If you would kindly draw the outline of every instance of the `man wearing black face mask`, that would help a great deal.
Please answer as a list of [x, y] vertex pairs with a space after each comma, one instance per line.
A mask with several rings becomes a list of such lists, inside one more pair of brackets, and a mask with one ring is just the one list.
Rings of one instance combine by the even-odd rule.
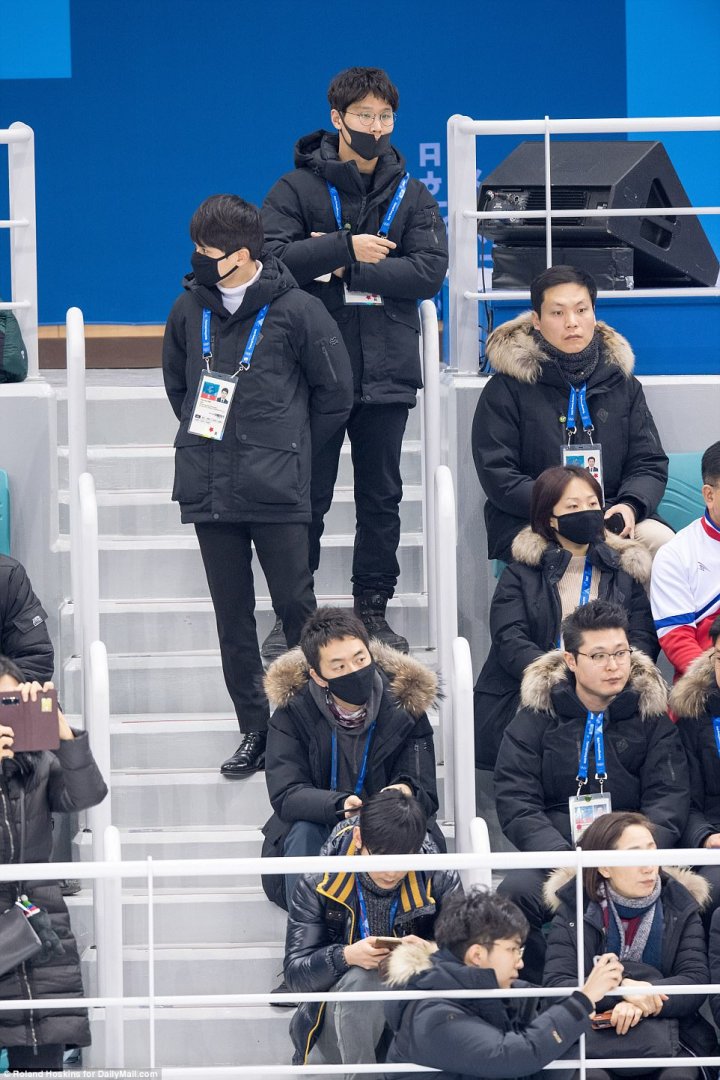
[[[421, 383], [418, 301], [433, 297], [441, 287], [447, 267], [447, 238], [437, 203], [422, 183], [408, 175], [403, 155], [390, 144], [399, 100], [397, 89], [380, 69], [353, 67], [333, 78], [328, 93], [333, 133], [320, 130], [298, 140], [295, 153], [296, 170], [283, 176], [268, 193], [262, 211], [268, 250], [284, 261], [301, 287], [321, 299], [338, 324], [351, 357], [354, 382], [354, 406], [347, 423], [313, 460], [310, 568], [313, 573], [319, 565], [323, 519], [331, 504], [345, 429], [352, 444], [357, 525], [352, 570], [352, 588], [355, 610], [373, 637], [406, 652], [407, 641], [388, 627], [385, 608], [397, 585], [401, 490], [400, 453], [407, 417]], [[279, 624], [262, 648], [267, 660], [285, 648]]]
[[[391, 786], [415, 797], [431, 820], [438, 808], [432, 728], [426, 714], [437, 694], [437, 676], [415, 660], [368, 638], [363, 622], [347, 610], [321, 607], [305, 623], [299, 647], [272, 663], [265, 680], [268, 697], [275, 709], [269, 724], [266, 766], [266, 780], [274, 814], [264, 828], [263, 856], [317, 854], [337, 822], [356, 813], [367, 797]], [[297, 877], [263, 877], [267, 896], [286, 907]], [[444, 843], [436, 825], [431, 827], [440, 846]]]

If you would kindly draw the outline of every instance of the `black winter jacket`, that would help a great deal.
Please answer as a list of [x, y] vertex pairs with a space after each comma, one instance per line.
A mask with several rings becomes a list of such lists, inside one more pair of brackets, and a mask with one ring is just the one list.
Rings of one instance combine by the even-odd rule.
[[[494, 769], [503, 733], [516, 711], [523, 672], [534, 661], [557, 646], [561, 621], [561, 604], [558, 585], [570, 561], [570, 553], [557, 544], [549, 542], [526, 526], [513, 541], [513, 562], [506, 567], [494, 592], [490, 612], [491, 649], [475, 686], [475, 745], [476, 767]], [[638, 542], [620, 539], [607, 532], [605, 542], [589, 547], [589, 560], [600, 572], [598, 597], [618, 604], [626, 610], [630, 623], [630, 644], [655, 660], [660, 650], [645, 586], [650, 580], [651, 559], [646, 548]]]
[[[720, 984], [720, 908], [717, 908], [712, 917], [709, 938], [709, 957], [710, 981]], [[710, 1004], [715, 1024], [720, 1027], [720, 995], [710, 995]]]
[[[273, 711], [269, 723], [265, 768], [268, 790], [274, 814], [264, 827], [263, 857], [282, 855], [283, 845], [292, 823], [301, 819], [334, 827], [338, 820], [338, 811], [351, 792], [330, 790], [332, 731], [309, 693], [307, 661], [298, 647], [273, 662], [266, 675], [265, 686]], [[385, 684], [368, 761], [364, 797], [374, 794], [390, 784], [407, 782], [430, 820], [438, 810], [436, 771], [432, 728], [426, 713], [437, 697], [437, 676], [414, 659], [373, 640], [370, 648]], [[263, 882], [269, 897], [282, 905], [281, 891], [272, 876], [265, 876]]]
[[[707, 983], [709, 979], [705, 934], [699, 911], [709, 902], [709, 888], [704, 878], [688, 869], [667, 868], [661, 871], [662, 886], [661, 893], [664, 922], [660, 970], [634, 960], [623, 960], [625, 976], [660, 986], [667, 984], [690, 985]], [[554, 915], [548, 939], [543, 983], [547, 986], [576, 985], [577, 976], [576, 893], [574, 871], [563, 869], [552, 872], [544, 887], [544, 901]], [[658, 1018], [680, 1020], [681, 1039], [697, 1054], [715, 1053], [716, 1041], [710, 1025], [697, 1014], [705, 999], [705, 994], [669, 996]], [[606, 935], [599, 906], [585, 896], [584, 911], [584, 969], [586, 978], [593, 968], [593, 957], [607, 952]], [[609, 996], [596, 1004], [597, 1012], [612, 1009], [619, 999]], [[622, 1054], [622, 1047], [618, 1046], [617, 1054]]]
[[[75, 732], [75, 740], [61, 741], [58, 751], [18, 755], [17, 759], [3, 761], [0, 776], [0, 858], [3, 864], [49, 862], [53, 840], [51, 813], [80, 811], [101, 803], [108, 790], [92, 756], [86, 732]], [[68, 911], [57, 881], [34, 881], [23, 884], [14, 882], [0, 884], [0, 910], [6, 910], [14, 904], [19, 893], [24, 892], [39, 906], [49, 911], [52, 927], [60, 939], [64, 952], [41, 965], [34, 965], [32, 959], [0, 977], [0, 999], [81, 997], [83, 993], [78, 949], [71, 930]], [[85, 1046], [91, 1043], [86, 1009], [80, 1007], [73, 1012], [42, 1009], [20, 1012], [0, 1011], [0, 1044], [7, 1047], [58, 1044]]]
[[[397, 245], [387, 258], [376, 264], [355, 262], [348, 234], [376, 234], [406, 168], [403, 156], [392, 147], [378, 159], [369, 193], [354, 161], [342, 162], [338, 156], [338, 135], [319, 130], [298, 140], [295, 151], [295, 170], [281, 177], [267, 195], [262, 210], [266, 247], [286, 264], [301, 287], [321, 299], [338, 324], [351, 357], [356, 399], [371, 404], [404, 403], [412, 406], [421, 382], [418, 301], [431, 298], [441, 289], [447, 267], [447, 236], [437, 203], [422, 182], [411, 178], [387, 237]], [[352, 290], [382, 294], [383, 307], [344, 305], [343, 281]], [[326, 181], [333, 184], [339, 192], [345, 229], [338, 230]], [[313, 279], [345, 266], [344, 278], [333, 275], [327, 284]], [[311, 238], [311, 232], [319, 232], [325, 235]]]
[[8, 556], [0, 555], [0, 654], [12, 659], [19, 667], [27, 681], [36, 680], [42, 684], [52, 679], [54, 664], [54, 651], [46, 626], [47, 615], [34, 592], [24, 567], [16, 560]]
[[690, 777], [690, 809], [681, 845], [687, 847], [701, 847], [708, 836], [720, 831], [720, 760], [714, 737], [713, 718], [720, 716], [720, 689], [717, 683], [711, 649], [694, 660], [683, 677], [673, 686], [669, 701], [670, 709], [678, 718], [678, 727], [687, 755]]
[[[355, 873], [341, 872], [301, 876], [296, 884], [291, 912], [287, 925], [284, 972], [289, 991], [304, 992], [329, 991], [341, 976], [332, 959], [337, 946], [351, 944], [360, 938]], [[444, 898], [462, 888], [457, 871], [410, 871], [400, 885], [400, 900], [393, 928], [393, 936], [404, 937], [411, 934], [428, 939], [433, 937], [435, 918], [442, 908]], [[295, 1048], [294, 1064], [305, 1064], [323, 1023], [324, 1003], [308, 1002], [299, 1006], [292, 1020], [290, 1031]], [[338, 825], [323, 848], [321, 854], [354, 856], [358, 853], [351, 836], [360, 818], [354, 817]], [[428, 853], [437, 853], [435, 842], [427, 835], [421, 851]]]
[[[505, 835], [520, 851], [565, 850], [572, 848], [568, 801], [577, 791], [576, 776], [588, 709], [577, 698], [563, 654], [555, 650], [531, 664], [521, 684], [521, 708], [505, 731], [495, 770], [495, 788], [498, 816]], [[613, 810], [641, 811], [654, 823], [658, 847], [667, 848], [677, 846], [687, 819], [689, 804], [689, 778], [686, 758], [678, 732], [666, 714], [667, 688], [651, 661], [639, 653], [633, 653], [629, 682], [605, 711], [604, 737], [607, 774], [606, 789], [611, 793]], [[599, 792], [599, 784], [595, 779], [591, 752], [588, 783], [583, 790], [587, 793]]]
[[[552, 1004], [540, 1016], [536, 1015], [537, 999], [443, 999], [443, 991], [498, 989], [495, 971], [466, 965], [446, 949], [429, 955], [421, 946], [410, 944], [393, 951], [388, 964], [389, 981], [392, 986], [434, 992], [435, 997], [422, 1000], [389, 1001], [385, 1007], [387, 1020], [395, 1034], [387, 1059], [388, 1063], [407, 1062], [443, 1070], [440, 1080], [468, 1080], [471, 1076], [494, 1080], [530, 1076], [567, 1052], [576, 1040], [590, 1030], [589, 1015], [593, 1005], [582, 993], [576, 992], [561, 1002]], [[529, 984], [518, 981], [512, 985], [516, 988]]]
[[[175, 481], [172, 498], [181, 504], [182, 522], [310, 522], [310, 454], [318, 450], [345, 421], [352, 405], [351, 374], [347, 353], [336, 326], [321, 304], [298, 289], [289, 272], [272, 256], [266, 257], [260, 279], [247, 289], [240, 308], [232, 315], [224, 308], [219, 290], [196, 285], [193, 274], [184, 279], [185, 292], [175, 302], [166, 327], [163, 348], [163, 372], [166, 391], [180, 425], [176, 439]], [[201, 373], [206, 369], [202, 359], [201, 328], [203, 307], [211, 309], [212, 369], [232, 375], [237, 369], [258, 311], [266, 302], [270, 304], [249, 370], [240, 373], [222, 441], [215, 441], [188, 432]]]
[[[566, 442], [565, 423], [570, 388], [555, 364], [546, 361], [541, 346], [533, 337], [530, 313], [500, 325], [488, 339], [487, 355], [496, 373], [486, 384], [476, 408], [472, 432], [472, 445], [476, 469], [487, 500], [485, 508], [489, 558], [509, 560], [512, 538], [529, 522], [533, 482], [546, 468], [560, 464], [560, 447]], [[639, 381], [632, 374], [635, 359], [627, 339], [601, 321], [596, 327], [601, 339], [601, 360], [587, 382], [587, 401], [594, 427], [593, 441], [603, 444], [604, 497], [607, 507], [628, 500], [637, 510], [638, 521], [653, 516], [667, 484], [668, 461]], [[579, 434], [575, 442], [585, 441]]]

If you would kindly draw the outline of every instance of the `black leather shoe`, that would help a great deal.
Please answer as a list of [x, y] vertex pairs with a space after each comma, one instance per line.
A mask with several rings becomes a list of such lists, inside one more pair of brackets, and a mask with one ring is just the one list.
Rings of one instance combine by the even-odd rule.
[[283, 628], [283, 624], [281, 619], [276, 619], [274, 626], [263, 642], [260, 650], [262, 659], [265, 666], [268, 666], [275, 660], [289, 650]]
[[220, 769], [222, 775], [230, 779], [241, 778], [264, 768], [266, 741], [266, 732], [252, 732], [244, 735], [241, 744], [233, 755], [223, 763]]

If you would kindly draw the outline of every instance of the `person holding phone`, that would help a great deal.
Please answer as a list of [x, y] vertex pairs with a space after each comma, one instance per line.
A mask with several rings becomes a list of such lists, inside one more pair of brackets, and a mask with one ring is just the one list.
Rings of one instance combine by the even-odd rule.
[[[25, 712], [21, 705], [52, 701], [53, 683], [26, 682], [19, 667], [9, 658], [0, 655], [0, 703], [6, 699], [0, 731], [0, 858], [3, 863], [49, 863], [52, 845], [52, 813], [77, 812], [99, 804], [107, 795], [107, 787], [91, 753], [87, 733], [72, 729], [59, 709], [41, 714], [52, 718], [55, 730], [46, 727], [50, 749], [18, 750], [27, 733], [6, 722], [9, 711]], [[83, 997], [79, 951], [71, 930], [69, 914], [58, 883], [54, 881], [0, 882], [0, 912], [12, 908], [20, 895], [26, 894], [42, 916], [42, 951], [0, 976], [0, 1000]], [[11, 1071], [62, 1070], [64, 1047], [83, 1047], [91, 1043], [87, 1011], [80, 1006], [72, 1010], [49, 1009], [0, 1012], [0, 1046], [7, 1048]]]

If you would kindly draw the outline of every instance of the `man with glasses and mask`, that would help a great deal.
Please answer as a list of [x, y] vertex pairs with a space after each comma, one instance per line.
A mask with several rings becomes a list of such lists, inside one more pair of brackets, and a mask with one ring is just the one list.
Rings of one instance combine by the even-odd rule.
[[[295, 170], [282, 176], [267, 195], [262, 210], [267, 249], [284, 262], [301, 287], [321, 299], [339, 326], [353, 365], [354, 407], [346, 424], [313, 458], [310, 569], [314, 573], [319, 564], [323, 519], [331, 504], [345, 429], [351, 442], [357, 521], [352, 570], [353, 607], [371, 636], [407, 653], [407, 641], [388, 626], [385, 608], [397, 585], [401, 490], [400, 455], [407, 418], [421, 384], [418, 301], [433, 297], [441, 288], [447, 267], [447, 238], [438, 205], [421, 182], [409, 176], [403, 156], [392, 144], [399, 93], [383, 70], [355, 66], [334, 77], [328, 91], [332, 132], [319, 130], [301, 138], [295, 148]], [[265, 660], [270, 661], [287, 648], [279, 621], [262, 647]]]
[[[628, 644], [628, 618], [623, 608], [604, 600], [594, 600], [572, 612], [562, 623], [563, 648], [546, 654], [527, 667], [521, 686], [520, 709], [505, 731], [495, 769], [495, 791], [499, 821], [506, 836], [520, 851], [572, 850], [587, 824], [609, 810], [640, 811], [655, 824], [658, 847], [676, 847], [686, 824], [689, 806], [689, 782], [687, 761], [678, 731], [667, 715], [667, 687], [651, 660]], [[525, 969], [532, 982], [541, 980], [545, 948], [541, 927], [548, 917], [540, 893], [546, 870], [510, 870], [499, 889], [517, 903], [531, 924], [525, 955]]]

